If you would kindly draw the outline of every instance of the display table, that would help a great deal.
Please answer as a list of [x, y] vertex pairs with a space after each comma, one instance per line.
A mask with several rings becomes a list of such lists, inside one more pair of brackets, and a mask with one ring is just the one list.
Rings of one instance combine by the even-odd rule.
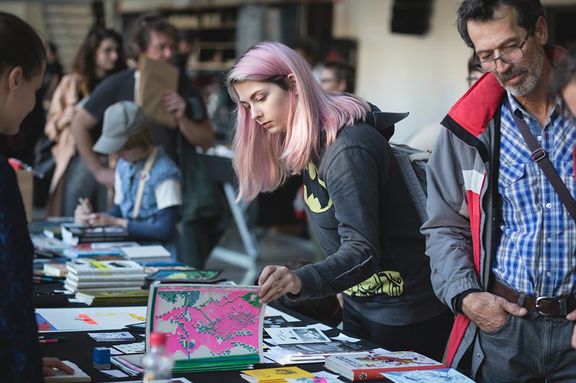
[[[71, 332], [43, 333], [44, 336], [49, 337], [53, 334], [56, 337], [64, 339], [58, 343], [53, 343], [41, 344], [42, 356], [58, 357], [62, 360], [69, 360], [75, 363], [84, 371], [92, 377], [92, 382], [104, 382], [138, 380], [141, 376], [134, 377], [116, 378], [110, 377], [92, 366], [92, 352], [95, 347], [112, 347], [113, 345], [131, 343], [145, 339], [137, 332], [130, 330], [130, 333], [137, 339], [123, 342], [97, 342], [89, 336], [87, 332]], [[246, 382], [240, 376], [239, 371], [219, 371], [217, 372], [207, 372], [197, 373], [175, 374], [175, 377], [185, 377], [194, 383], [211, 383], [218, 382], [225, 383]], [[282, 311], [301, 320], [297, 325], [304, 326], [314, 323], [312, 320], [289, 310], [281, 308]], [[324, 371], [323, 363], [315, 363], [313, 364], [302, 364], [298, 366], [308, 371], [313, 372]], [[267, 368], [280, 366], [271, 362], [270, 364], [259, 364], [254, 368]], [[340, 331], [336, 329], [326, 331], [328, 336], [336, 336]], [[387, 380], [380, 380], [384, 382]]]

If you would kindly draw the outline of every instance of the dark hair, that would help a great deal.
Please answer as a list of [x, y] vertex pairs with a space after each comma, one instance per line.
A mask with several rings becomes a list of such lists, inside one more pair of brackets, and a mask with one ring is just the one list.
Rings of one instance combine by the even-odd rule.
[[324, 68], [327, 69], [333, 70], [337, 81], [346, 81], [346, 87], [345, 92], [350, 93], [354, 93], [355, 86], [354, 83], [354, 68], [350, 65], [344, 62], [340, 61], [327, 61], [323, 63]]
[[120, 71], [126, 68], [126, 63], [124, 54], [122, 38], [119, 33], [111, 29], [103, 28], [99, 26], [95, 26], [87, 34], [74, 59], [72, 66], [72, 70], [82, 76], [86, 89], [82, 90], [87, 94], [90, 93], [103, 78], [98, 78], [96, 71], [96, 51], [105, 39], [112, 39], [118, 44], [118, 59], [114, 68], [105, 74], [108, 75]]
[[468, 47], [475, 48], [468, 33], [467, 24], [469, 20], [480, 21], [485, 21], [492, 20], [497, 9], [503, 6], [507, 6], [516, 10], [518, 18], [518, 25], [531, 32], [537, 21], [541, 16], [545, 18], [545, 11], [539, 0], [464, 0], [457, 11], [457, 28], [462, 38]]
[[152, 31], [167, 35], [177, 44], [180, 36], [177, 28], [171, 24], [163, 17], [157, 14], [152, 14], [150, 15], [145, 15], [138, 19], [136, 23], [136, 27], [133, 34], [134, 52], [135, 55], [146, 51], [150, 42], [150, 36]]
[[318, 43], [314, 40], [310, 38], [304, 37], [305, 38], [300, 38], [292, 42], [289, 46], [294, 50], [299, 51], [303, 53], [306, 60], [312, 67], [315, 66], [319, 59], [318, 56]]
[[45, 46], [41, 38], [33, 28], [21, 19], [9, 13], [0, 12], [0, 53], [0, 74], [11, 68], [18, 67], [22, 68], [24, 79], [29, 80], [41, 72], [46, 62], [46, 53]]
[[58, 49], [55, 43], [51, 42], [47, 42], [47, 44], [46, 45], [48, 50], [52, 52], [52, 54], [56, 55], [58, 53]]
[[469, 76], [472, 72], [483, 72], [481, 65], [480, 60], [477, 54], [473, 51], [472, 54], [469, 59], [467, 65], [468, 72]]
[[561, 64], [557, 66], [555, 71], [554, 76], [549, 89], [549, 95], [552, 100], [554, 98], [563, 91], [565, 87], [569, 85], [572, 81], [576, 81], [576, 45], [573, 45], [567, 52], [565, 57]]

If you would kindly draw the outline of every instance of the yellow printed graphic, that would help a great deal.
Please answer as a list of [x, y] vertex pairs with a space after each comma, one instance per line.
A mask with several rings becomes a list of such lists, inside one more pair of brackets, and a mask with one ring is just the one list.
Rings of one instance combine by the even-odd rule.
[[107, 269], [110, 267], [100, 261], [90, 261], [90, 267], [96, 269]]
[[359, 284], [352, 287], [344, 292], [345, 293], [351, 296], [371, 296], [383, 294], [391, 296], [399, 296], [403, 294], [404, 290], [404, 282], [402, 277], [398, 271], [380, 271]]
[[146, 319], [146, 318], [140, 315], [132, 313], [129, 313], [128, 315], [133, 318], [140, 321], [145, 321]]
[[[331, 198], [326, 202], [326, 206], [322, 206], [320, 200], [313, 193], [309, 194], [306, 185], [304, 185], [304, 200], [306, 204], [313, 213], [321, 213], [325, 212], [331, 208], [333, 204]], [[316, 165], [310, 162], [307, 169], [311, 180], [313, 181], [317, 179], [319, 184], [322, 188], [326, 190], [326, 186], [325, 182], [318, 177]]]

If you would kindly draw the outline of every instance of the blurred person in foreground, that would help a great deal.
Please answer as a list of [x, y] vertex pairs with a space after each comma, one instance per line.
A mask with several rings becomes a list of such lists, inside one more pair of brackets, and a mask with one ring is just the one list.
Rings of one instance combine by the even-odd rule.
[[[552, 98], [561, 95], [564, 108], [564, 113], [571, 118], [576, 119], [576, 45], [574, 45], [567, 54], [561, 66], [556, 71], [554, 80], [552, 84], [550, 93]], [[576, 327], [575, 325], [572, 335], [571, 343], [573, 348], [576, 348]], [[568, 315], [568, 319], [575, 321], [576, 319], [576, 313], [572, 313]]]
[[[0, 337], [0, 375], [3, 382], [43, 382], [43, 375], [54, 375], [54, 367], [70, 374], [74, 371], [56, 358], [41, 358], [38, 336], [38, 331], [33, 304], [32, 260], [34, 251], [27, 225], [26, 216], [15, 173], [4, 157], [0, 155]], [[0, 11], [0, 51], [4, 52], [0, 59], [0, 133], [10, 135], [16, 134], [24, 117], [31, 111], [35, 103], [36, 91], [42, 85], [43, 75], [46, 64], [46, 53], [44, 45], [37, 33], [27, 24], [15, 16]]]

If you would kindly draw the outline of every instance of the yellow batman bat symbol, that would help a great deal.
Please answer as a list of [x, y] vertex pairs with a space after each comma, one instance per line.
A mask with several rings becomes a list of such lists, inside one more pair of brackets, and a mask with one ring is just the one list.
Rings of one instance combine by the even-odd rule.
[[[313, 193], [309, 193], [308, 188], [304, 184], [304, 200], [306, 204], [312, 212], [317, 214], [325, 212], [331, 208], [333, 204], [331, 198], [326, 202], [326, 206], [323, 206], [318, 197], [316, 197]], [[310, 179], [313, 181], [317, 180], [318, 184], [322, 189], [326, 190], [326, 195], [328, 195], [325, 182], [318, 177], [317, 168], [313, 163], [310, 163], [307, 168]]]
[[400, 273], [392, 270], [385, 271], [381, 271], [373, 275], [369, 278], [357, 285], [345, 291], [346, 294], [353, 296], [371, 296], [383, 294], [390, 296], [401, 296], [404, 292], [404, 282]]

